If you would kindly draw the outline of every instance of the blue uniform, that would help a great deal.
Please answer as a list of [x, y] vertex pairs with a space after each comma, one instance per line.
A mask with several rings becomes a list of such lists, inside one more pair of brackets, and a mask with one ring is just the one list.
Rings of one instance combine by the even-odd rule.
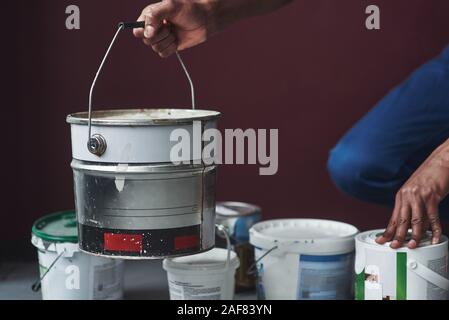
[[[441, 54], [418, 69], [406, 80], [394, 89], [348, 131], [331, 151], [328, 163], [328, 169], [331, 177], [337, 186], [344, 192], [363, 200], [390, 206], [394, 205], [395, 194], [411, 175], [436, 148], [449, 138], [449, 46]], [[440, 215], [449, 217], [449, 196], [440, 205]]]

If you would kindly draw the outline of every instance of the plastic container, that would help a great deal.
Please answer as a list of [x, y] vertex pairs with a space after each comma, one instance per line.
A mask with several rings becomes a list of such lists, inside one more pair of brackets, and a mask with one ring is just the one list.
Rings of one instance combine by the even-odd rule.
[[187, 256], [175, 258], [168, 258], [163, 260], [163, 267], [167, 272], [171, 300], [232, 300], [234, 295], [235, 271], [239, 266], [239, 260], [235, 252], [229, 250], [229, 257], [226, 249], [215, 248], [211, 250], [203, 253]]
[[[38, 250], [38, 254], [42, 296], [44, 300], [88, 300], [123, 299], [123, 261], [116, 259], [110, 259], [86, 254], [80, 251], [78, 247], [77, 222], [74, 211], [64, 211], [45, 216], [35, 221], [32, 228], [32, 243]], [[39, 287], [38, 281], [34, 289]]]
[[[409, 249], [405, 246], [398, 249], [389, 248], [390, 242], [382, 245], [376, 243], [375, 239], [385, 231], [383, 230], [374, 230], [359, 234], [356, 238], [356, 259], [355, 263], [356, 281], [356, 300], [444, 300], [448, 299], [449, 282], [448, 278], [448, 239], [444, 236], [439, 244], [431, 245], [431, 232], [426, 233], [418, 247], [414, 249]], [[407, 240], [410, 240], [410, 231]]]
[[250, 230], [250, 242], [255, 248], [255, 254], [258, 277], [257, 291], [259, 299], [314, 300], [335, 300], [353, 299], [353, 289], [354, 236], [358, 233], [357, 228], [351, 225], [336, 221], [313, 219], [280, 219], [261, 222], [253, 226]]

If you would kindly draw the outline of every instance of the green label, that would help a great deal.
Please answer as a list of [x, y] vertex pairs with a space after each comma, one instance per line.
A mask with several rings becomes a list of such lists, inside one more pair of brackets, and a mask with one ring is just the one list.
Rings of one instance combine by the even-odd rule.
[[407, 253], [405, 252], [398, 252], [396, 256], [396, 299], [399, 300], [406, 300], [407, 298], [407, 269], [406, 265], [407, 259]]
[[361, 273], [357, 274], [356, 273], [355, 292], [355, 300], [364, 300], [365, 298], [365, 269], [363, 269]]

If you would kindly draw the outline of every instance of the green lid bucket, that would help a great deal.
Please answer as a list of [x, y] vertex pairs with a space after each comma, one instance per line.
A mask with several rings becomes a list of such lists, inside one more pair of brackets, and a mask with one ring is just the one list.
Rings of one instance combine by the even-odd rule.
[[70, 243], [78, 243], [78, 235], [76, 215], [74, 210], [69, 210], [67, 211], [62, 211], [53, 213], [42, 217], [35, 221], [32, 227], [32, 232], [35, 236], [40, 238], [45, 241], [49, 241], [61, 243], [69, 242]]

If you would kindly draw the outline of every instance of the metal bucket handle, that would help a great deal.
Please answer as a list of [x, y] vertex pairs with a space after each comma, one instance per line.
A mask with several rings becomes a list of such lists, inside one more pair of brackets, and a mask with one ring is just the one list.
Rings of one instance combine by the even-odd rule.
[[294, 245], [298, 243], [298, 241], [293, 241], [283, 242], [279, 243], [276, 239], [274, 242], [274, 246], [267, 250], [265, 253], [252, 263], [250, 267], [248, 268], [247, 275], [252, 275], [256, 274], [257, 270], [256, 266], [257, 266], [258, 263], [272, 252], [277, 249], [282, 251], [282, 249], [291, 245]]
[[[112, 47], [117, 37], [121, 30], [126, 29], [143, 28], [146, 26], [144, 21], [139, 22], [133, 22], [127, 23], [123, 22], [119, 23], [118, 28], [103, 58], [92, 83], [90, 89], [89, 93], [88, 120], [88, 138], [87, 147], [89, 152], [99, 157], [106, 151], [107, 145], [105, 138], [99, 134], [92, 135], [91, 132], [92, 99], [93, 95], [93, 91], [98, 77], [100, 73]], [[179, 61], [184, 72], [188, 80], [190, 87], [191, 91], [191, 95], [192, 109], [195, 110], [195, 94], [193, 82], [187, 69], [178, 51], [176, 51], [176, 56]]]
[[31, 286], [32, 291], [36, 292], [40, 290], [41, 286], [41, 283], [45, 277], [53, 267], [56, 263], [63, 255], [65, 252], [65, 248], [55, 259], [50, 265], [44, 274], [34, 283], [33, 282], [32, 288]]
[[231, 270], [230, 266], [231, 246], [231, 242], [230, 238], [229, 233], [226, 227], [220, 224], [215, 224], [215, 228], [216, 227], [218, 231], [222, 233], [226, 239], [227, 252], [227, 256], [225, 264], [225, 271], [226, 277], [224, 277], [224, 286], [229, 286], [229, 285], [227, 281], [227, 276], [228, 274]]
[[226, 227], [220, 224], [216, 224], [215, 226], [217, 229], [219, 231], [225, 236], [227, 248], [227, 257], [225, 265], [226, 272], [230, 271], [228, 270], [230, 266], [231, 245], [230, 237]]

